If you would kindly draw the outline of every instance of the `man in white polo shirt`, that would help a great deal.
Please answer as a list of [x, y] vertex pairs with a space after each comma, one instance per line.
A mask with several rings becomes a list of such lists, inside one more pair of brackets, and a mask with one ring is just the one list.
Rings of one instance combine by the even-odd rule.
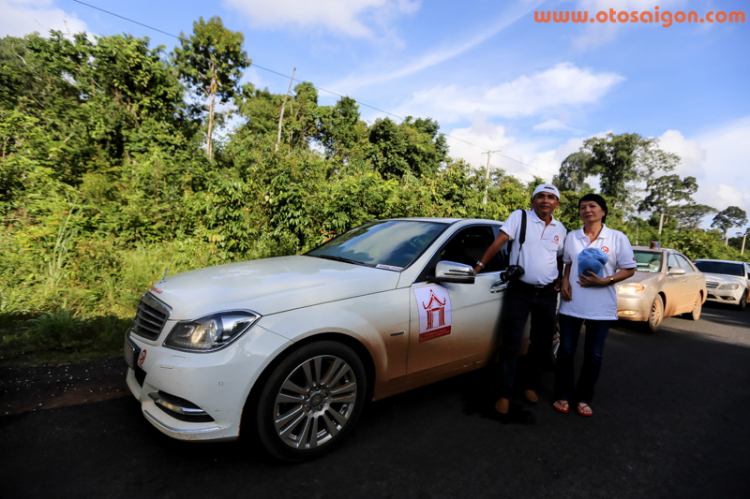
[[[495, 405], [495, 410], [502, 415], [508, 414], [512, 393], [517, 357], [527, 320], [531, 316], [530, 348], [521, 375], [525, 398], [532, 403], [538, 402], [537, 389], [542, 366], [548, 357], [555, 328], [558, 284], [562, 268], [562, 252], [567, 231], [563, 225], [553, 217], [554, 210], [559, 206], [560, 196], [558, 189], [550, 184], [541, 184], [534, 190], [531, 201], [531, 210], [518, 210], [512, 213], [502, 227], [499, 235], [474, 268], [474, 273], [479, 273], [484, 267], [508, 241], [515, 241], [511, 248], [510, 263], [520, 265], [525, 271], [519, 278], [512, 279], [505, 294], [502, 327], [503, 338], [500, 353], [502, 379], [499, 397]], [[519, 245], [524, 211], [526, 215], [525, 241]]]

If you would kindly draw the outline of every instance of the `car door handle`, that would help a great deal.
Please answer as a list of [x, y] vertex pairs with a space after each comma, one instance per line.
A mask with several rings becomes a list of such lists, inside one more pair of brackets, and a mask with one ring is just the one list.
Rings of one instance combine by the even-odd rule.
[[492, 293], [499, 293], [497, 292], [504, 291], [508, 286], [508, 282], [501, 281], [497, 281], [491, 286], [490, 291]]

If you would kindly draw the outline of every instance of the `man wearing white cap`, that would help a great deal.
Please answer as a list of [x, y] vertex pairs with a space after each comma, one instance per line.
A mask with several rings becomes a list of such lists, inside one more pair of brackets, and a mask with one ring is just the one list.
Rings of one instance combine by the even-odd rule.
[[[517, 355], [527, 320], [531, 316], [530, 346], [521, 376], [525, 398], [532, 403], [538, 402], [537, 389], [542, 366], [550, 351], [555, 327], [558, 285], [562, 267], [562, 252], [567, 230], [552, 214], [561, 201], [558, 188], [550, 184], [540, 184], [533, 192], [530, 210], [517, 210], [509, 216], [496, 239], [475, 266], [474, 271], [477, 275], [508, 241], [517, 241], [511, 248], [510, 263], [524, 268], [523, 274], [511, 280], [504, 298], [503, 337], [500, 353], [502, 379], [499, 397], [495, 405], [495, 410], [502, 415], [508, 414], [512, 394]], [[520, 236], [525, 212], [526, 222], [525, 238]]]

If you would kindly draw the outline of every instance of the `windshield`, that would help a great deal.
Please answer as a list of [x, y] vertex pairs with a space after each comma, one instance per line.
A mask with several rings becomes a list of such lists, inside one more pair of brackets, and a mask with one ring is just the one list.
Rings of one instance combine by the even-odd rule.
[[415, 260], [447, 229], [448, 225], [440, 223], [416, 221], [381, 221], [366, 224], [351, 230], [307, 253], [305, 255], [344, 261], [391, 270], [400, 271], [407, 267]]
[[637, 272], [657, 273], [661, 271], [662, 265], [662, 252], [643, 251], [635, 250], [634, 254], [637, 265]]
[[700, 271], [708, 273], [712, 273], [736, 276], [744, 276], [742, 264], [738, 263], [711, 261], [698, 261], [694, 262]]

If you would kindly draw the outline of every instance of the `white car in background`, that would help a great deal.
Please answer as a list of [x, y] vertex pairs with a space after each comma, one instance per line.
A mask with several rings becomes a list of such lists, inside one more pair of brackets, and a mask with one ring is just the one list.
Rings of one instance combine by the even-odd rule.
[[750, 286], [750, 264], [744, 262], [707, 259], [694, 260], [695, 265], [706, 275], [706, 285], [708, 293], [707, 300], [714, 302], [736, 305], [741, 310], [745, 309], [750, 298], [748, 290]]

